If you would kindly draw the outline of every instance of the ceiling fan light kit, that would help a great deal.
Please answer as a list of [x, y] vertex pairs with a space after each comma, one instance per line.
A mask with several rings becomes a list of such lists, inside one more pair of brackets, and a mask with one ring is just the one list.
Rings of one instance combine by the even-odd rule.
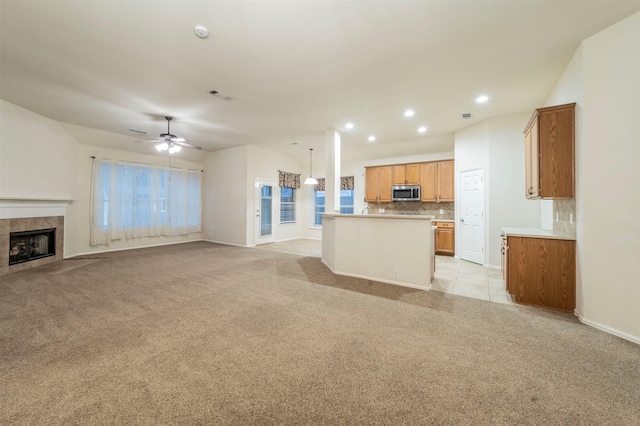
[[191, 148], [200, 150], [201, 147], [188, 143], [187, 144], [187, 139], [171, 134], [170, 129], [170, 123], [173, 117], [165, 116], [167, 123], [167, 133], [161, 133], [158, 138], [144, 141], [135, 141], [138, 142], [143, 142], [156, 143], [155, 147], [158, 152], [168, 151], [171, 154], [180, 152], [183, 147]]

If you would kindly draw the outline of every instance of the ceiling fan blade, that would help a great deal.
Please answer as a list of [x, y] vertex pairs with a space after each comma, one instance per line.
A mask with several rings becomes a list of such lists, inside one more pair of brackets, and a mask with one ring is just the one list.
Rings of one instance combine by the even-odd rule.
[[176, 143], [188, 142], [188, 140], [184, 138], [180, 137], [172, 137], [171, 140], [171, 142]]
[[194, 145], [190, 143], [174, 141], [172, 142], [176, 145], [178, 145], [183, 147], [190, 148], [199, 150], [203, 149], [202, 148], [196, 145]]
[[134, 141], [134, 143], [159, 143], [164, 141], [161, 139], [151, 139], [149, 140], [142, 140]]

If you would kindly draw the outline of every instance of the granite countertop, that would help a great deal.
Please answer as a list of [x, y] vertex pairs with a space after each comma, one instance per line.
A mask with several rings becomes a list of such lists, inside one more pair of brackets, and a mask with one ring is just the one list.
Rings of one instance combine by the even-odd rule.
[[543, 238], [553, 239], [576, 240], [576, 237], [571, 235], [558, 233], [550, 230], [545, 230], [533, 228], [514, 228], [506, 227], [502, 229], [502, 234], [506, 236], [520, 237]]
[[448, 222], [452, 223], [456, 221], [452, 219], [440, 219], [434, 218], [433, 221], [440, 222]]

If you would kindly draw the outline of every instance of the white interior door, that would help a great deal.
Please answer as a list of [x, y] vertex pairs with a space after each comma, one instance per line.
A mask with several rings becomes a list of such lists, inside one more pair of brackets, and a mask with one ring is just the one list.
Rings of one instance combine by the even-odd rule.
[[460, 243], [461, 247], [460, 258], [475, 263], [484, 264], [484, 174], [483, 168], [460, 172], [461, 193], [460, 218]]
[[272, 243], [275, 241], [274, 234], [274, 217], [275, 205], [274, 201], [275, 191], [275, 182], [256, 178], [256, 227], [256, 245], [268, 243]]

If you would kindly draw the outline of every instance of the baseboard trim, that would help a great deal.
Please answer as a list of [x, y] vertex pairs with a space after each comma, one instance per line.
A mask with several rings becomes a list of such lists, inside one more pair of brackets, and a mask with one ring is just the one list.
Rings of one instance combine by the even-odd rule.
[[378, 282], [395, 285], [417, 289], [426, 291], [430, 289], [431, 283], [427, 286], [423, 286], [402, 282], [373, 277], [366, 276], [358, 274], [354, 274], [336, 271], [322, 258], [321, 261], [333, 274], [363, 279]]
[[592, 327], [624, 339], [640, 345], [640, 337], [632, 335], [610, 327], [584, 318], [578, 313], [574, 311], [574, 313], [581, 323]]
[[500, 270], [503, 268], [499, 265], [497, 265], [485, 264], [484, 267], [489, 269], [493, 269]]
[[279, 239], [281, 240], [276, 239], [275, 243], [279, 243], [298, 240], [304, 239], [309, 240], [320, 241], [323, 239], [321, 238], [316, 238], [308, 237], [300, 236], [302, 237], [297, 237], [285, 239]]
[[203, 239], [202, 241], [224, 245], [247, 248], [255, 247], [255, 244], [249, 245], [245, 245], [220, 241], [215, 240]]
[[78, 253], [64, 257], [64, 259], [68, 259], [80, 256], [96, 254], [123, 251], [140, 249], [157, 247], [196, 242], [207, 241], [203, 239], [193, 239], [195, 240], [177, 241], [164, 243], [145, 245], [133, 247], [127, 247], [114, 249], [94, 250], [96, 251], [84, 252]]

